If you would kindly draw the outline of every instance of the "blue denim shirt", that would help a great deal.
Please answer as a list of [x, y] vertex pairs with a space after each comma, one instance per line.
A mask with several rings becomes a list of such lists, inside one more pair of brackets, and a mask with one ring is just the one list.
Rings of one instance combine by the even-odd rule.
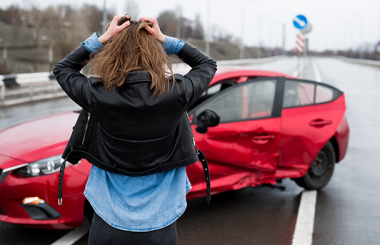
[[[137, 177], [133, 177], [107, 172], [93, 165], [86, 186], [84, 194], [97, 214], [106, 222], [113, 227], [123, 230], [138, 232], [145, 232], [160, 229], [171, 224], [179, 218], [184, 212], [187, 206], [186, 199], [186, 195], [192, 188], [187, 176], [185, 167], [175, 169], [145, 176]], [[177, 54], [184, 47], [184, 42], [178, 39], [166, 36], [163, 48], [168, 55]], [[83, 43], [84, 47], [91, 53], [101, 49], [103, 46], [98, 39], [98, 35], [95, 33]]]

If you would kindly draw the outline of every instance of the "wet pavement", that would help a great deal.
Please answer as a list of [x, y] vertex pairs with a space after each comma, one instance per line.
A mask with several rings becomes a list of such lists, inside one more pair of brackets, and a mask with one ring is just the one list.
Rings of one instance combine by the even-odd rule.
[[66, 97], [67, 98], [62, 98], [45, 101], [34, 102], [26, 104], [4, 108], [0, 108], [0, 131], [8, 127], [27, 121], [41, 117], [57, 113], [80, 109], [80, 107], [73, 102], [70, 98]]
[[[323, 82], [333, 85], [345, 93], [347, 109], [346, 115], [350, 128], [350, 139], [348, 151], [344, 160], [336, 165], [334, 174], [329, 184], [317, 193], [317, 198], [313, 240], [313, 245], [338, 244], [380, 244], [380, 194], [378, 181], [380, 176], [380, 166], [378, 159], [380, 132], [380, 116], [377, 107], [380, 102], [380, 69], [373, 67], [348, 63], [340, 60], [323, 58], [313, 58], [305, 67], [300, 76], [305, 79], [316, 80], [320, 76]], [[291, 245], [295, 227], [302, 189], [292, 181], [287, 179], [281, 185], [286, 187], [285, 191], [265, 186], [261, 187], [249, 188], [223, 193], [213, 196], [211, 204], [207, 205], [203, 198], [188, 201], [188, 208], [177, 224], [179, 244], [211, 244], [246, 244]], [[0, 129], [28, 120], [45, 115], [79, 108], [68, 99], [58, 99], [4, 109], [0, 109]], [[0, 222], [0, 244], [51, 244], [69, 231], [40, 230], [25, 228]], [[291, 58], [248, 67], [256, 69], [277, 71], [292, 74], [296, 67], [296, 59]], [[74, 244], [87, 244], [87, 235]]]

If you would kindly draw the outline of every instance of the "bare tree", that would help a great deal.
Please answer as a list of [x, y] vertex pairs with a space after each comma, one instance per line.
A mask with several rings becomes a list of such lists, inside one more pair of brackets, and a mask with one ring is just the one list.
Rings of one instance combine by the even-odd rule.
[[167, 10], [163, 12], [158, 15], [157, 20], [160, 26], [161, 31], [165, 34], [171, 36], [175, 36], [176, 34], [176, 27], [177, 27], [175, 22], [176, 18], [176, 14], [173, 12], [175, 11]]
[[213, 25], [211, 29], [211, 37], [214, 42], [234, 43], [238, 43], [239, 39], [235, 38], [232, 34], [229, 33], [223, 28], [218, 25]]
[[200, 16], [198, 13], [196, 16], [194, 25], [195, 25], [193, 33], [192, 38], [197, 39], [205, 40], [204, 39], [204, 30], [202, 25], [200, 21]]
[[137, 19], [139, 14], [139, 5], [137, 1], [133, 0], [127, 0], [126, 3], [125, 8], [125, 12], [131, 15], [132, 19]]

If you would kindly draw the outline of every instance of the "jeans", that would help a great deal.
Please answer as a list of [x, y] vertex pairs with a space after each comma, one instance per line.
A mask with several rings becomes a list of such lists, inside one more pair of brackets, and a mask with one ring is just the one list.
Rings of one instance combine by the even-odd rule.
[[117, 245], [121, 244], [126, 245], [150, 245], [148, 244], [157, 245], [178, 245], [177, 237], [176, 222], [175, 222], [168, 226], [161, 229], [147, 232], [133, 232], [120, 230], [115, 228], [111, 226], [107, 223], [94, 212], [94, 215], [90, 231], [88, 245], [99, 245], [104, 244]]

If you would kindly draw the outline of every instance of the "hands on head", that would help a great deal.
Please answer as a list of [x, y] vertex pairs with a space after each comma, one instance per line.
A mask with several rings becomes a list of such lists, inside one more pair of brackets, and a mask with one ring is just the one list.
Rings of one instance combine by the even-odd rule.
[[114, 17], [108, 29], [103, 35], [99, 37], [99, 41], [103, 44], [107, 43], [109, 41], [121, 31], [130, 25], [130, 22], [128, 21], [124, 22], [123, 24], [119, 26], [117, 23], [118, 21], [122, 16], [114, 16]]
[[165, 35], [163, 35], [160, 29], [157, 21], [156, 18], [152, 17], [141, 17], [140, 20], [143, 21], [148, 21], [152, 23], [153, 23], [153, 25], [152, 27], [148, 26], [145, 26], [145, 29], [161, 43], [164, 43], [165, 39]]
[[[117, 23], [122, 16], [114, 16], [114, 17], [108, 29], [103, 35], [99, 37], [99, 41], [103, 44], [107, 43], [109, 41], [121, 31], [130, 25], [129, 21], [124, 22], [120, 27]], [[148, 21], [152, 23], [153, 25], [152, 27], [148, 26], [148, 25], [144, 27], [147, 31], [149, 33], [157, 39], [160, 43], [164, 43], [165, 39], [165, 37], [160, 30], [157, 20], [153, 17], [141, 17], [140, 20], [143, 21]]]

